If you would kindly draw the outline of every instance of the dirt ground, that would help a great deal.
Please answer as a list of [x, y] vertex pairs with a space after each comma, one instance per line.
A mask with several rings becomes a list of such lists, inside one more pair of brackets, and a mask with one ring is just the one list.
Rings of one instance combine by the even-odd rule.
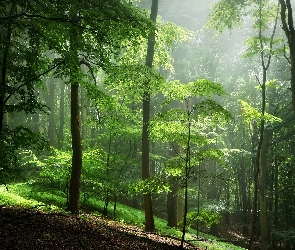
[[[69, 216], [62, 214], [49, 214], [20, 208], [10, 207], [2, 207], [0, 210], [0, 250], [33, 250], [46, 249], [50, 250], [67, 249], [81, 249], [85, 250], [96, 249], [136, 249], [141, 250], [145, 249], [152, 250], [157, 249], [166, 250], [179, 249], [180, 241], [155, 234], [149, 234], [136, 227], [128, 226], [102, 218], [85, 214], [79, 217], [73, 216]], [[186, 244], [184, 249], [199, 249], [191, 245]]]

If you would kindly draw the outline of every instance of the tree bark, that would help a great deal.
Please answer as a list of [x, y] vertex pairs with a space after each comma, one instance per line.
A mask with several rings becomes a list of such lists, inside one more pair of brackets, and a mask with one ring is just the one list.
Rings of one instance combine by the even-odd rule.
[[[143, 107], [143, 114], [142, 137], [142, 180], [148, 179], [150, 175], [149, 158], [149, 140], [148, 129], [150, 117], [150, 99], [149, 86], [149, 82], [145, 82], [144, 86]], [[153, 214], [151, 193], [145, 193], [144, 196], [145, 223], [145, 231], [149, 232], [153, 232], [155, 229]], [[146, 66], [152, 68], [153, 59], [154, 55], [155, 39], [155, 31], [149, 35], [148, 46], [146, 60]], [[150, 19], [156, 23], [157, 14], [158, 10], [158, 0], [153, 0], [152, 3]]]
[[60, 102], [59, 119], [59, 125], [58, 142], [58, 148], [61, 149], [63, 148], [64, 134], [64, 116], [65, 106], [64, 108], [65, 102], [65, 84], [63, 83], [61, 83], [60, 88]]
[[[179, 221], [180, 221], [178, 217], [178, 194], [179, 186], [177, 178], [173, 177], [171, 177], [171, 192], [168, 192], [167, 197], [167, 225], [170, 227], [177, 227]], [[171, 147], [171, 155], [172, 157], [176, 157], [179, 153], [180, 148], [178, 144], [174, 142], [175, 143], [171, 143], [170, 149]], [[183, 214], [184, 213], [181, 213], [181, 218]]]
[[263, 142], [261, 147], [260, 164], [261, 164], [260, 171], [259, 181], [258, 185], [259, 189], [259, 196], [260, 218], [260, 223], [261, 241], [262, 249], [267, 249], [268, 241], [268, 229], [267, 208], [267, 193], [266, 195], [267, 187], [266, 183], [267, 177], [268, 168], [267, 163], [267, 159], [268, 143], [272, 133], [270, 130], [266, 129], [264, 132], [264, 136]]
[[[253, 248], [254, 237], [255, 221], [257, 210], [257, 204], [258, 192], [259, 190], [260, 202], [260, 231], [261, 237], [260, 242], [263, 249], [267, 249], [268, 241], [267, 218], [266, 190], [266, 183], [267, 167], [266, 157], [268, 146], [268, 141], [269, 137], [268, 133], [265, 129], [265, 123], [266, 101], [266, 91], [267, 71], [270, 65], [271, 59], [271, 52], [265, 59], [264, 48], [264, 44], [262, 38], [262, 3], [260, 3], [259, 11], [260, 13], [260, 22], [259, 33], [260, 47], [261, 65], [263, 69], [263, 78], [261, 84], [257, 77], [261, 87], [262, 100], [261, 109], [261, 121], [259, 131], [259, 141], [257, 149], [256, 161], [256, 165], [254, 173], [254, 196], [252, 214], [251, 229], [250, 236], [249, 249]], [[269, 44], [270, 51], [272, 51], [273, 40], [277, 24], [277, 17], [275, 23]]]
[[[87, 101], [86, 90], [82, 85], [81, 87], [81, 130], [81, 137], [82, 141], [87, 139]], [[83, 147], [85, 150], [85, 147], [86, 143], [83, 143]]]
[[51, 146], [55, 147], [55, 84], [52, 76], [50, 76], [49, 79], [49, 87], [48, 85], [49, 93], [47, 105], [50, 109], [49, 120], [48, 135], [49, 141]]
[[[274, 214], [273, 227], [275, 231], [277, 228], [278, 223], [279, 219], [278, 214], [278, 207], [279, 199], [278, 188], [279, 166], [277, 156], [275, 156], [274, 173]], [[272, 242], [272, 249], [277, 249], [277, 243], [275, 239], [273, 237]]]
[[[6, 32], [6, 37], [4, 38], [3, 51], [1, 51], [1, 69], [0, 88], [0, 134], [1, 134], [4, 123], [5, 104], [6, 86], [7, 75], [8, 57], [11, 44], [12, 28], [13, 22], [12, 18], [8, 23], [7, 27], [1, 27], [8, 32]], [[16, 1], [12, 1], [10, 11], [11, 15], [12, 14], [16, 7]]]
[[[78, 35], [77, 28], [73, 26], [71, 31], [70, 44], [70, 49], [74, 57], [73, 60], [71, 79], [71, 124], [72, 146], [72, 166], [70, 183], [69, 194], [69, 201], [67, 209], [69, 211], [73, 214], [79, 214], [79, 206], [80, 188], [82, 169], [82, 151], [80, 130], [79, 113], [79, 83], [77, 82], [79, 73], [79, 69], [80, 65], [78, 58]], [[75, 13], [73, 20], [77, 20], [78, 17]]]
[[245, 170], [246, 168], [246, 164], [244, 163], [241, 164], [240, 175], [241, 173], [240, 184], [241, 195], [242, 205], [242, 209], [243, 219], [242, 217], [243, 223], [243, 235], [247, 235], [248, 234], [248, 230], [247, 225], [249, 221], [248, 220], [247, 211], [248, 213], [248, 202], [247, 195], [246, 174]]
[[69, 199], [68, 210], [73, 214], [79, 214], [79, 202], [80, 182], [82, 170], [82, 157], [81, 138], [80, 134], [79, 111], [79, 99], [78, 95], [79, 85], [77, 82], [71, 83], [71, 123], [72, 145], [72, 168], [70, 184], [69, 195]]
[[188, 183], [189, 173], [191, 165], [191, 113], [192, 115], [191, 110], [190, 100], [187, 99], [186, 101], [185, 99], [187, 118], [186, 116], [188, 129], [187, 132], [187, 137], [185, 153], [186, 154], [185, 159], [185, 167], [184, 186], [184, 204], [183, 223], [182, 234], [180, 248], [183, 250], [186, 231], [187, 222], [188, 206]]
[[171, 179], [172, 183], [171, 188], [171, 192], [168, 192], [167, 197], [167, 226], [172, 227], [177, 227], [178, 223], [178, 218], [177, 214], [178, 208], [178, 194], [179, 186], [177, 182], [173, 176]]
[[[295, 38], [295, 31], [293, 21], [293, 14], [292, 7], [290, 1], [291, 0], [279, 0], [279, 1], [281, 5], [281, 15], [282, 27], [285, 33], [287, 38], [290, 51], [290, 58], [287, 58], [290, 65], [291, 77], [291, 84], [292, 102], [294, 114], [295, 114], [295, 42], [294, 44]], [[287, 16], [286, 14], [287, 11]]]
[[36, 133], [39, 133], [40, 131], [39, 127], [40, 123], [40, 120], [39, 113], [36, 113], [32, 115], [32, 119], [33, 123], [32, 130], [33, 131]]

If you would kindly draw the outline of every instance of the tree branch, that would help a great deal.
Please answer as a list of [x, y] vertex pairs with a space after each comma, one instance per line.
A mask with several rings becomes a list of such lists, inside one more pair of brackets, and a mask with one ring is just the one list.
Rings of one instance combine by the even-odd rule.
[[275, 34], [278, 21], [279, 8], [279, 4], [278, 4], [276, 16], [275, 22], [273, 30], [271, 37], [270, 44], [270, 56], [269, 54], [267, 64], [265, 68], [266, 69], [268, 69], [270, 64], [271, 56], [271, 54], [273, 50], [273, 42]]
[[286, 19], [286, 11], [287, 7], [285, 1], [283, 0], [279, 0], [279, 1], [281, 5], [281, 14], [282, 26], [283, 26], [282, 28], [284, 31], [287, 37], [288, 41], [289, 44], [291, 40], [290, 36], [290, 32]]
[[96, 86], [97, 84], [96, 79], [92, 68], [90, 63], [86, 61], [83, 59], [84, 60], [80, 60], [80, 65], [82, 65], [83, 64], [87, 66], [93, 79], [95, 83]]
[[286, 47], [284, 43], [284, 56], [285, 58], [288, 62], [291, 67], [291, 61], [289, 57], [287, 57], [286, 52]]
[[21, 84], [16, 88], [5, 98], [3, 103], [5, 104], [15, 93], [23, 87], [31, 82], [35, 81], [40, 78], [40, 77], [45, 75], [62, 64], [64, 63], [64, 60], [63, 60], [58, 63], [52, 66], [45, 71], [39, 74], [33, 78], [32, 78]]

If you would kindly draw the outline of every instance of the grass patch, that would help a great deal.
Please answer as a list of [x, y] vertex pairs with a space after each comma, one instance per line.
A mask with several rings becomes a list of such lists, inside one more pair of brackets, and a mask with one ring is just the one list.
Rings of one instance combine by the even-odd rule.
[[33, 207], [39, 205], [40, 205], [38, 201], [25, 198], [24, 198], [18, 194], [11, 191], [7, 191], [5, 187], [1, 186], [0, 189], [0, 205], [3, 206], [18, 206], [29, 207]]
[[[0, 187], [0, 206], [11, 206], [29, 208], [38, 208], [38, 209], [46, 212], [50, 212], [63, 211], [57, 202], [50, 202], [46, 196], [52, 197], [52, 195], [45, 192], [43, 193], [38, 193], [32, 192], [31, 184], [23, 183], [19, 183], [15, 184], [10, 184], [8, 190], [2, 184]], [[57, 195], [57, 199], [59, 200], [62, 198]], [[56, 201], [55, 198], [51, 200]]]
[[[10, 184], [7, 192], [5, 185], [0, 186], [0, 206], [18, 206], [30, 208], [39, 208], [43, 211], [50, 212], [60, 211], [64, 212], [64, 208], [66, 200], [65, 194], [59, 190], [49, 189], [43, 189], [32, 183], [18, 183], [14, 184]], [[132, 208], [122, 204], [118, 203], [116, 211], [116, 220], [126, 224], [132, 224], [144, 228], [144, 211]], [[220, 242], [219, 243], [218, 238], [199, 232], [199, 235], [204, 238], [212, 240], [209, 242], [205, 242], [195, 241], [196, 246], [206, 248], [209, 250], [240, 250], [245, 249], [228, 243]], [[167, 226], [167, 221], [160, 218], [154, 217], [157, 233], [164, 235], [175, 237], [180, 239], [182, 234], [181, 230], [177, 228], [171, 228]], [[86, 205], [81, 207], [90, 208], [93, 213], [101, 215], [101, 211], [103, 210], [104, 202], [89, 196]], [[190, 229], [186, 236], [186, 240], [194, 240], [194, 235], [196, 235], [196, 231]], [[113, 217], [113, 204], [109, 204], [108, 211], [109, 215]]]

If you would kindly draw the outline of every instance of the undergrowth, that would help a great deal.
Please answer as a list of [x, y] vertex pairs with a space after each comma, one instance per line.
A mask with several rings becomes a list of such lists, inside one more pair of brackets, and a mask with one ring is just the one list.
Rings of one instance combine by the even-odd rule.
[[[13, 206], [38, 209], [47, 212], [55, 212], [57, 211], [66, 213], [65, 210], [66, 197], [64, 193], [60, 191], [52, 189], [44, 190], [35, 186], [35, 185], [28, 183], [15, 183], [8, 186], [0, 185], [0, 206]], [[211, 250], [238, 250], [245, 249], [234, 245], [222, 242], [219, 242], [217, 238], [206, 234], [200, 233], [198, 234], [203, 238], [210, 240], [208, 241], [197, 241], [194, 235], [196, 235], [196, 231], [191, 229], [186, 235], [186, 240], [193, 242], [198, 246]], [[126, 206], [127, 205], [117, 204], [116, 213], [116, 220], [122, 223], [135, 225], [140, 227], [144, 227], [144, 215], [143, 211]], [[155, 224], [158, 234], [169, 236], [180, 239], [182, 234], [180, 230], [176, 228], [171, 228], [167, 226], [167, 221], [161, 218], [155, 217]], [[102, 211], [103, 201], [92, 198], [88, 198], [87, 201], [87, 207], [92, 207], [92, 214], [97, 214], [101, 216], [100, 211]], [[109, 206], [109, 214], [113, 216], [113, 206]], [[82, 203], [82, 210], [83, 208], [83, 201]]]

